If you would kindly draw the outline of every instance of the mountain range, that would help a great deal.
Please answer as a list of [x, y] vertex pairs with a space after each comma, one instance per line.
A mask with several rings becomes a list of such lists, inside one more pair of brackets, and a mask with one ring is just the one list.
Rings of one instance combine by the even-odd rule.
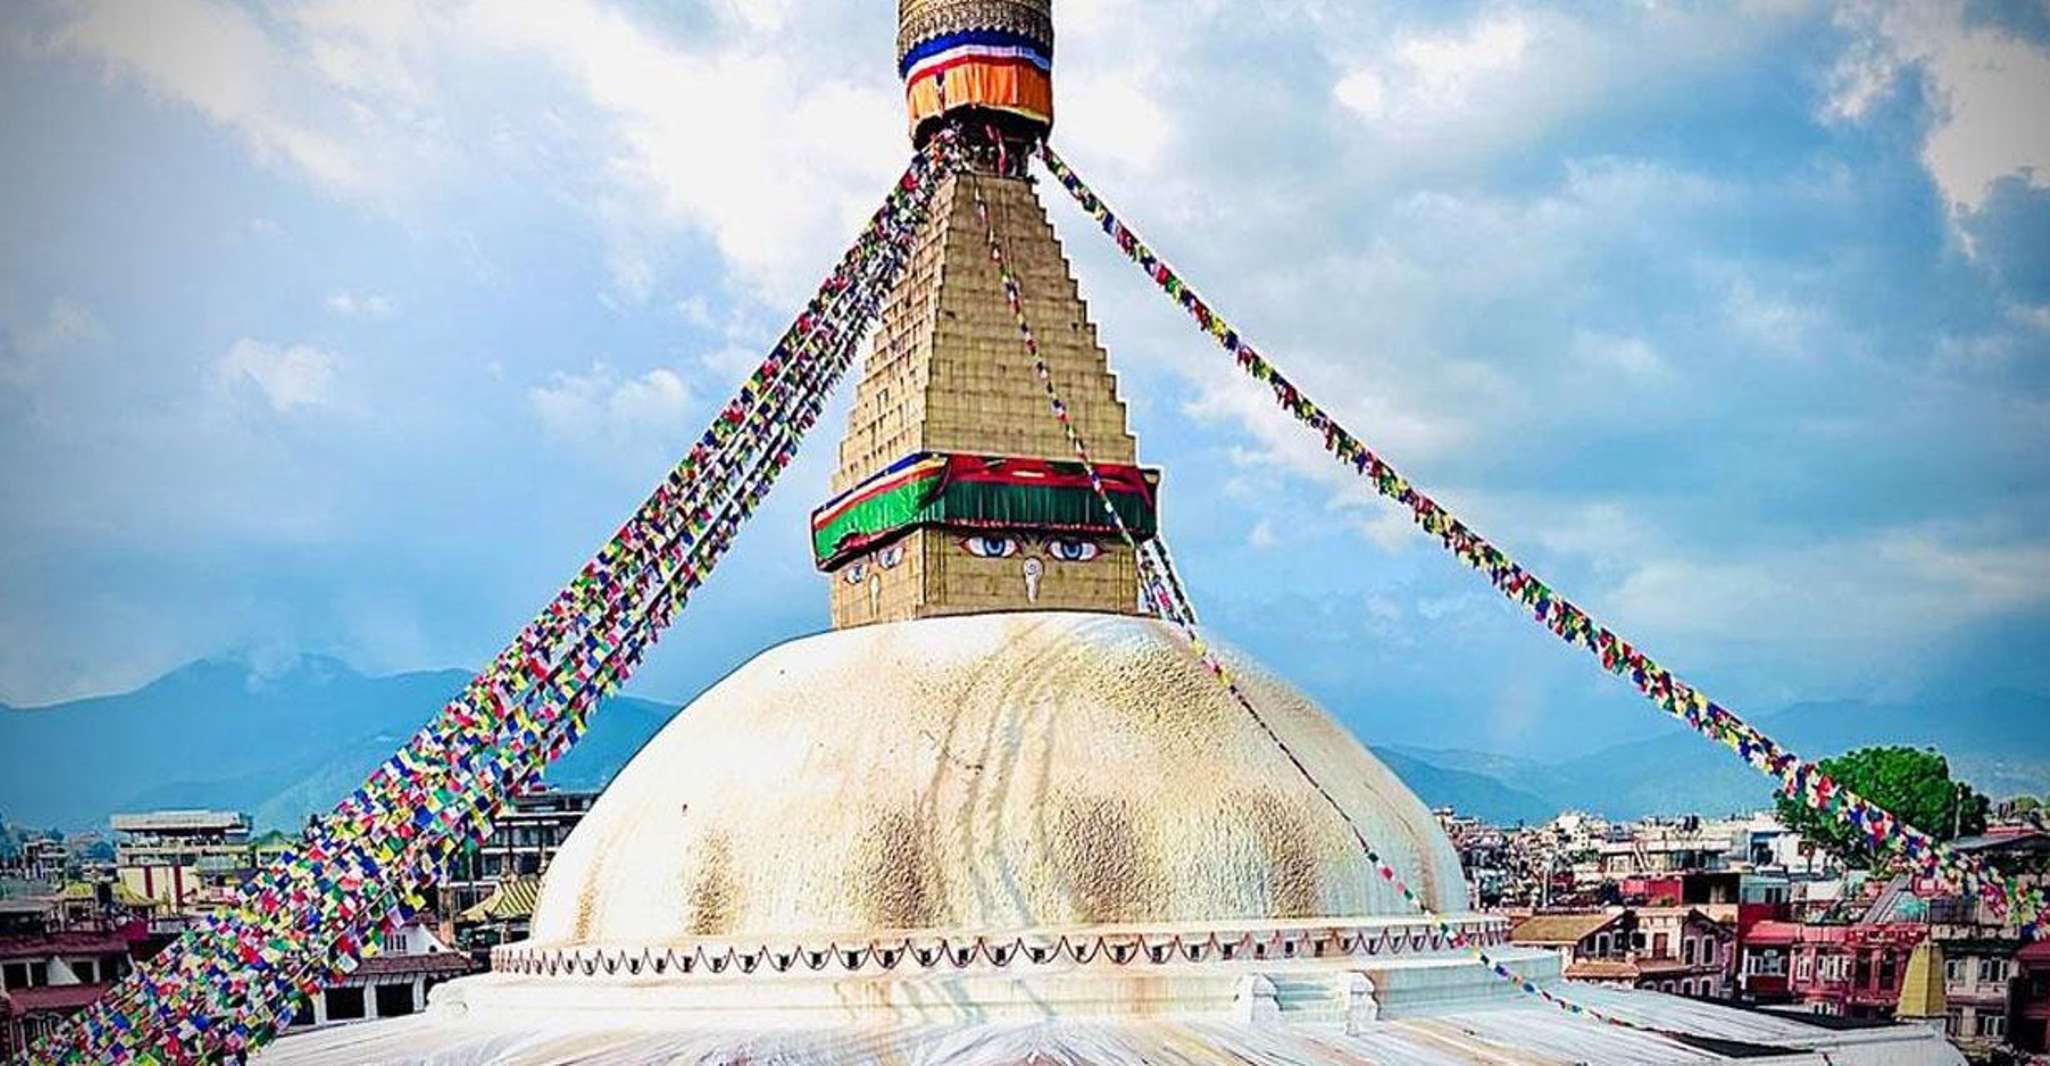
[[[265, 668], [231, 655], [192, 662], [130, 692], [29, 709], [0, 706], [0, 816], [15, 824], [66, 829], [103, 828], [114, 811], [203, 807], [248, 811], [260, 827], [294, 827], [347, 792], [469, 679], [463, 671], [444, 670], [369, 678], [334, 657], [308, 656]], [[1771, 784], [1718, 747], [1675, 725], [1667, 736], [1612, 746], [1560, 763], [1465, 750], [1380, 746], [1375, 753], [1427, 802], [1500, 822], [1540, 822], [1567, 808], [1626, 818], [1658, 813], [1726, 813], [1770, 804]], [[1799, 704], [1756, 719], [1760, 728], [1812, 759], [1873, 743], [1933, 745], [1950, 756], [1955, 771], [1992, 797], [2050, 792], [2050, 729], [2017, 733], [2013, 722], [2050, 721], [2050, 697], [2001, 690], [1892, 704], [1847, 700]], [[617, 696], [604, 704], [582, 744], [548, 771], [549, 782], [564, 788], [600, 789], [676, 711], [673, 703]]]

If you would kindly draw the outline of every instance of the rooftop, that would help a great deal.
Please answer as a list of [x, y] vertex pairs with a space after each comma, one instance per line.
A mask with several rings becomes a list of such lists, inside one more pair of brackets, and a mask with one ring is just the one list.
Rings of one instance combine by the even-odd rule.
[[1597, 913], [1579, 914], [1551, 914], [1535, 915], [1516, 924], [1511, 931], [1511, 942], [1523, 944], [1558, 945], [1573, 944], [1619, 921], [1621, 913]]
[[163, 811], [113, 814], [110, 819], [111, 828], [121, 832], [146, 832], [224, 830], [247, 830], [251, 827], [249, 817], [239, 812], [204, 810], [169, 810]]
[[426, 954], [400, 955], [380, 955], [362, 961], [350, 977], [355, 980], [377, 977], [431, 975], [457, 976], [469, 973], [473, 968], [467, 956], [451, 951]]
[[18, 1017], [34, 1011], [73, 1011], [97, 1001], [109, 988], [107, 984], [71, 984], [9, 990], [0, 994], [0, 1004], [5, 1004], [9, 1010], [0, 1010], [0, 1017], [10, 1013]]

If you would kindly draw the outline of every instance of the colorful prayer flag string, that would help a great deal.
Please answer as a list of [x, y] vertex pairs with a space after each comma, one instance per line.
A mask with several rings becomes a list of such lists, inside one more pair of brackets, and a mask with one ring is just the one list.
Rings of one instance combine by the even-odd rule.
[[1159, 616], [1177, 627], [1192, 653], [1291, 763], [1298, 773], [1340, 817], [1377, 873], [1413, 910], [1432, 924], [1455, 948], [1472, 953], [1486, 972], [1526, 994], [1571, 1014], [1581, 1015], [1615, 1026], [1636, 1029], [1642, 1026], [1571, 1001], [1514, 971], [1432, 908], [1381, 854], [1362, 829], [1261, 712], [1201, 636], [1194, 609], [1158, 535], [1142, 545], [1121, 516], [1058, 389], [1023, 308], [1021, 284], [1012, 270], [980, 184], [980, 179], [964, 172], [955, 179], [968, 184], [975, 214], [984, 227], [986, 243], [1023, 348], [1046, 397], [1049, 411], [1088, 476], [1100, 503], [1126, 546], [1134, 553], [1147, 601]]
[[244, 1056], [288, 1024], [293, 1003], [376, 951], [377, 942], [425, 905], [423, 894], [464, 844], [487, 836], [498, 808], [580, 737], [598, 700], [625, 682], [644, 652], [705, 577], [792, 458], [832, 387], [853, 361], [859, 338], [904, 261], [940, 178], [952, 164], [952, 142], [942, 138], [914, 163], [815, 299], [676, 470], [564, 590], [463, 693], [285, 856], [247, 881], [232, 902], [34, 1050], [36, 1062], [192, 1062]]
[[1678, 677], [1560, 595], [1412, 485], [1379, 456], [1301, 392], [1195, 292], [1170, 265], [1159, 258], [1049, 146], [1041, 144], [1038, 155], [1045, 166], [1114, 244], [1232, 356], [1242, 371], [1270, 388], [1278, 405], [1322, 438], [1326, 451], [1411, 512], [1414, 521], [1466, 565], [1483, 573], [1502, 594], [1530, 611], [1534, 619], [1563, 640], [1596, 655], [1606, 671], [1630, 681], [1646, 698], [1702, 735], [1723, 744], [1756, 769], [1778, 780], [1782, 791], [1856, 829], [1879, 850], [1892, 852], [1924, 875], [1959, 890], [1973, 890], [2032, 938], [2040, 932], [2043, 902], [2041, 889], [2022, 888], [1975, 856], [1960, 853], [1838, 784], [1813, 763], [1808, 763]]

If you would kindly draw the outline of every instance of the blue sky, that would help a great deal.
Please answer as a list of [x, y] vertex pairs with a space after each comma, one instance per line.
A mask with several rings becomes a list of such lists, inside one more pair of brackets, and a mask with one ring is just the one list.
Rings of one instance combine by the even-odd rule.
[[[1736, 708], [1762, 710], [1813, 697], [1906, 698], [1935, 686], [2050, 688], [2050, 114], [2050, 3], [1481, 4], [1059, 0], [1058, 142], [1071, 162], [1280, 364], [1423, 486], [1590, 609]], [[22, 705], [126, 688], [202, 654], [332, 652], [371, 672], [482, 663], [654, 482], [802, 299], [906, 157], [891, 56], [893, 5], [756, 0], [670, 4], [84, 2], [10, 5], [0, 36], [0, 227], [0, 700]], [[1332, 466], [1054, 195], [1046, 198], [1129, 396], [1145, 460], [1168, 468], [1167, 528], [1211, 627], [1296, 680], [1371, 740], [1558, 755], [1662, 728], [1631, 695], [1526, 623]], [[633, 687], [682, 699], [772, 641], [824, 627], [824, 583], [808, 567], [801, 517], [823, 494], [837, 414]]]

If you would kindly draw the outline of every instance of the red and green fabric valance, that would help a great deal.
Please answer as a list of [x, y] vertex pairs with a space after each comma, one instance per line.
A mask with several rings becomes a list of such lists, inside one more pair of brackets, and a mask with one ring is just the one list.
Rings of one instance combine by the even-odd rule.
[[[925, 452], [912, 454], [818, 508], [812, 516], [813, 547], [819, 569], [832, 570], [855, 556], [918, 526], [1055, 531], [1093, 535], [1116, 535], [1117, 529], [1091, 485], [1087, 470], [1077, 462]], [[1135, 538], [1149, 538], [1157, 531], [1156, 496], [1160, 472], [1133, 466], [1099, 464], [1094, 468], [1112, 504]]]

